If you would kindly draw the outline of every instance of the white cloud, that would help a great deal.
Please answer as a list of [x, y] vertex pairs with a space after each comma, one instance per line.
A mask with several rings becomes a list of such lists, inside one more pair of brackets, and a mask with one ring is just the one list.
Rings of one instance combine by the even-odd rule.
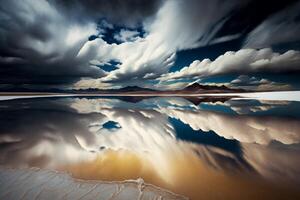
[[240, 75], [229, 83], [226, 83], [224, 84], [232, 88], [242, 88], [247, 90], [264, 91], [272, 91], [277, 90], [275, 91], [286, 90], [292, 90], [292, 87], [288, 84], [271, 81], [267, 79], [261, 78], [261, 79], [254, 77], [255, 76], [250, 77], [246, 75]]
[[[4, 75], [14, 64], [18, 66], [19, 76], [29, 76], [35, 73], [39, 75], [32, 77], [63, 75], [69, 76], [73, 81], [82, 78], [73, 87], [78, 88], [101, 88], [116, 85], [140, 85], [148, 79], [158, 79], [162, 81], [185, 78], [195, 78], [230, 73], [247, 73], [271, 70], [275, 72], [298, 70], [299, 56], [299, 51], [289, 51], [283, 54], [274, 53], [269, 49], [256, 50], [252, 49], [245, 49], [235, 52], [228, 52], [213, 61], [206, 59], [202, 61], [195, 61], [189, 66], [182, 69], [178, 72], [167, 73], [176, 60], [176, 51], [188, 49], [229, 40], [239, 37], [239, 34], [231, 35], [215, 38], [217, 32], [226, 21], [230, 12], [244, 3], [236, 0], [223, 2], [218, 0], [207, 1], [187, 0], [189, 1], [172, 0], [164, 1], [161, 5], [159, 0], [148, 9], [134, 4], [132, 9], [137, 9], [136, 13], [130, 13], [127, 4], [118, 11], [115, 16], [111, 16], [111, 10], [113, 6], [109, 3], [102, 2], [103, 6], [96, 5], [96, 10], [90, 2], [84, 3], [77, 1], [73, 4], [67, 1], [63, 3], [42, 0], [38, 2], [31, 0], [20, 1], [13, 0], [6, 3], [7, 12], [0, 12], [0, 25], [5, 28], [0, 30], [1, 48], [9, 50], [10, 56], [0, 56], [0, 62], [6, 66], [1, 68]], [[87, 41], [89, 36], [103, 34], [97, 25], [95, 20], [107, 14], [112, 23], [116, 21], [116, 17], [123, 18], [128, 14], [129, 20], [123, 19], [124, 24], [130, 26], [141, 22], [146, 34], [145, 38], [140, 38], [138, 32], [123, 28], [114, 38], [124, 43], [120, 44], [108, 44], [101, 37], [91, 41]], [[107, 73], [95, 66], [95, 63], [107, 63], [112, 60], [121, 61], [117, 69]], [[113, 25], [104, 20], [102, 26], [112, 30]], [[158, 83], [157, 87], [166, 85]], [[70, 9], [66, 9], [68, 5], [72, 5]], [[102, 10], [98, 14], [97, 9]], [[139, 11], [145, 9], [145, 13]]]
[[[82, 57], [76, 56], [91, 35], [97, 35], [103, 33], [102, 27], [112, 29], [114, 25], [103, 22], [101, 28], [98, 23], [99, 18], [103, 18], [110, 19], [114, 22], [122, 23], [123, 26], [134, 26], [139, 23], [155, 14], [160, 4], [160, 0], [156, 1], [146, 2], [142, 4], [138, 1], [125, 2], [121, 1], [100, 1], [97, 3], [90, 1], [52, 1], [42, 0], [38, 1], [30, 0], [21, 1], [14, 0], [10, 1], [1, 1], [0, 10], [0, 50], [6, 54], [1, 56], [0, 62], [2, 62], [1, 73], [4, 78], [14, 84], [16, 79], [37, 83], [44, 82], [56, 82], [69, 84], [82, 78], [99, 78], [107, 75], [103, 70], [88, 63], [96, 56], [98, 52], [88, 52], [92, 55], [86, 55]], [[12, 75], [8, 75], [12, 71], [16, 72]], [[97, 48], [101, 48], [100, 44]]]
[[300, 60], [300, 52], [292, 50], [286, 52], [282, 54], [273, 52], [271, 49], [265, 48], [267, 49], [254, 50], [256, 49], [242, 49], [236, 52], [229, 51], [212, 61], [208, 59], [201, 60], [196, 60], [188, 66], [184, 67], [180, 71], [168, 73], [161, 76], [159, 80], [163, 81], [167, 81], [176, 79], [191, 78], [191, 77], [196, 78], [206, 77], [225, 74], [234, 73], [244, 74], [251, 73], [268, 71], [274, 73], [300, 70], [299, 68]]
[[115, 39], [121, 42], [131, 42], [137, 40], [139, 37], [139, 33], [138, 31], [134, 31], [130, 30], [122, 29], [119, 33], [114, 36]]
[[[187, 2], [177, 1], [166, 1], [159, 10], [153, 19], [144, 22], [144, 28], [148, 35], [144, 38], [139, 38], [131, 42], [125, 42], [119, 45], [114, 44], [108, 45], [101, 39], [97, 39], [86, 43], [80, 52], [78, 56], [85, 56], [89, 55], [92, 59], [96, 59], [102, 62], [112, 59], [120, 60], [121, 64], [118, 69], [113, 71], [106, 76], [97, 80], [88, 80], [94, 87], [98, 87], [97, 82], [109, 82], [137, 83], [147, 79], [152, 79], [156, 78], [162, 74], [166, 73], [173, 64], [176, 56], [176, 51], [186, 49], [194, 48], [208, 43], [215, 33], [220, 27], [221, 19], [240, 3], [234, 1], [223, 3], [221, 7], [218, 0], [208, 2], [191, 0]], [[86, 79], [77, 83], [77, 86], [86, 85]], [[133, 35], [127, 32], [126, 34]], [[125, 35], [122, 40], [125, 40]]]

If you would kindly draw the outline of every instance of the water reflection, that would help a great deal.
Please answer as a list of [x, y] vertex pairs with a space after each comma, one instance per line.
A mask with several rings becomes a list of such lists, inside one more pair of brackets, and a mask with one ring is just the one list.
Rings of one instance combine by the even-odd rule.
[[203, 197], [210, 199], [245, 199], [282, 198], [295, 199], [300, 195], [296, 188], [300, 185], [300, 160], [299, 156], [300, 148], [300, 116], [295, 115], [287, 116], [279, 110], [275, 111], [279, 106], [287, 110], [291, 107], [295, 106], [296, 102], [266, 102], [241, 100], [237, 101], [227, 99], [173, 98], [128, 98], [93, 98], [29, 99], [4, 101], [0, 102], [1, 113], [0, 118], [0, 161], [2, 165], [14, 167], [29, 167], [33, 166], [50, 169], [64, 170], [70, 172], [77, 177], [85, 179], [118, 180], [131, 179], [141, 177], [146, 181], [184, 195], [194, 199], [199, 199]]

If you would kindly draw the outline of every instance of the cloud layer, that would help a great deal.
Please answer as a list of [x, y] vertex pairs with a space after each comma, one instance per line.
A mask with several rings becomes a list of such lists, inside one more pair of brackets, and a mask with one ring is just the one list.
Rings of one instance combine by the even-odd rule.
[[219, 75], [230, 74], [243, 74], [263, 72], [276, 73], [298, 71], [300, 71], [300, 52], [292, 50], [286, 52], [282, 54], [273, 52], [272, 49], [265, 48], [267, 49], [254, 50], [256, 49], [242, 49], [236, 52], [229, 51], [212, 61], [209, 59], [200, 60], [196, 60], [188, 66], [183, 68], [179, 71], [174, 72], [162, 75], [158, 80], [164, 81], [168, 81], [176, 79], [193, 78], [200, 78]]
[[[31, 0], [20, 2], [15, 0], [7, 2], [3, 0], [1, 11], [1, 43], [0, 50], [1, 54], [0, 61], [2, 65], [1, 70], [1, 82], [10, 84], [20, 83], [44, 83], [71, 82], [80, 79], [84, 79], [77, 83], [76, 87], [101, 87], [108, 83], [123, 85], [130, 84], [141, 84], [143, 81], [156, 78], [162, 74], [167, 73], [169, 69], [174, 63], [177, 51], [196, 47], [207, 44], [214, 36], [224, 22], [225, 17], [235, 8], [242, 4], [235, 0], [222, 3], [216, 0], [210, 2], [190, 0], [186, 2], [178, 1], [125, 1], [66, 1], [48, 1], [42, 0], [37, 3]], [[107, 23], [112, 31], [116, 25], [130, 28], [131, 30], [122, 29], [118, 32], [113, 32], [111, 36], [123, 43], [119, 44], [109, 44], [102, 36], [104, 26], [98, 24], [101, 20]], [[117, 69], [107, 74], [93, 63], [106, 63], [115, 60], [121, 62]], [[134, 28], [141, 25], [145, 31], [145, 38], [135, 37], [137, 32]], [[94, 40], [88, 41], [88, 37], [95, 35]]]
[[[243, 32], [246, 26], [243, 22], [249, 20], [246, 16], [242, 16], [242, 22], [237, 21], [239, 10], [247, 10], [249, 5], [255, 5], [256, 1], [248, 0], [239, 1], [235, 0], [226, 1], [214, 0], [208, 2], [203, 0], [168, 0], [140, 1], [136, 0], [122, 1], [116, 0], [108, 1], [100, 0], [74, 1], [42, 0], [38, 2], [32, 0], [16, 1], [1, 0], [0, 13], [0, 65], [0, 83], [15, 85], [29, 84], [42, 85], [53, 85], [64, 84], [74, 88], [102, 88], [121, 87], [132, 85], [159, 87], [159, 85], [153, 86], [158, 80], [165, 81], [181, 79], [195, 79], [203, 77], [234, 73], [255, 73], [259, 72], [276, 73], [298, 71], [299, 59], [299, 51], [291, 50], [280, 54], [274, 52], [270, 49], [242, 49], [235, 52], [229, 51], [212, 62], [210, 59], [196, 60], [189, 66], [183, 68], [179, 71], [169, 73], [170, 69], [175, 63], [178, 52], [211, 46], [245, 38], [244, 44], [240, 46], [255, 48], [268, 47], [282, 43], [297, 42], [299, 29], [297, 18], [299, 3], [289, 6], [278, 12], [278, 8], [268, 10], [265, 17], [261, 19], [261, 24], [257, 27], [257, 20], [250, 24], [253, 30]], [[103, 64], [112, 63], [113, 60], [118, 63], [110, 72], [100, 69]], [[273, 15], [266, 17], [269, 12]], [[276, 32], [284, 34], [270, 34]]]

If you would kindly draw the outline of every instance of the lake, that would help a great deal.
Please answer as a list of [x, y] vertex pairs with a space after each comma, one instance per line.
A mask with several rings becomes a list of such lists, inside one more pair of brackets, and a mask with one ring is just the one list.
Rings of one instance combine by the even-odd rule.
[[[228, 97], [145, 97], [140, 96], [108, 97], [49, 97], [0, 100], [0, 162], [3, 175], [8, 168], [13, 170], [35, 168], [69, 173], [74, 178], [83, 180], [118, 181], [137, 179], [141, 178], [145, 182], [159, 187], [194, 200], [205, 199], [300, 199], [300, 101], [232, 98]], [[21, 185], [16, 193], [21, 190]]]

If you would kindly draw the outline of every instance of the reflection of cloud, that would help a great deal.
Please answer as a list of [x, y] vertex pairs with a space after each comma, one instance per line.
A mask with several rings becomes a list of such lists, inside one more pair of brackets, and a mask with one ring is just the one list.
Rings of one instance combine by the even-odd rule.
[[[181, 109], [197, 109], [197, 107], [188, 100], [184, 98], [174, 97], [153, 97], [137, 99], [140, 97], [116, 97], [116, 99], [84, 99], [86, 98], [80, 99], [76, 99], [71, 107], [75, 109], [81, 113], [87, 113], [100, 112], [99, 110], [106, 108], [109, 109], [115, 109], [119, 108], [128, 109], [136, 109], [155, 110], [156, 108], [165, 107]], [[139, 99], [141, 101], [135, 101]]]
[[[168, 102], [167, 104], [159, 103], [159, 99], [152, 99], [144, 100], [144, 104], [135, 104], [138, 106], [129, 110], [122, 108], [106, 108], [102, 109], [99, 107], [95, 111], [96, 105], [101, 105], [101, 100], [90, 100], [84, 99], [76, 101], [72, 106], [74, 108], [81, 108], [80, 112], [87, 113], [99, 112], [107, 116], [108, 119], [118, 122], [122, 127], [117, 134], [104, 134], [100, 132], [103, 142], [110, 147], [114, 149], [121, 147], [128, 150], [132, 150], [143, 154], [143, 150], [149, 148], [147, 152], [151, 152], [150, 159], [158, 160], [162, 163], [167, 164], [164, 152], [170, 150], [174, 153], [178, 154], [183, 151], [182, 146], [175, 142], [170, 136], [176, 134], [171, 125], [166, 119], [165, 114], [170, 117], [174, 117], [187, 124], [195, 130], [212, 131], [219, 135], [228, 139], [235, 139], [242, 143], [258, 143], [257, 147], [267, 144], [273, 140], [276, 140], [286, 144], [299, 143], [300, 137], [300, 125], [299, 120], [280, 117], [247, 116], [231, 115], [227, 115], [215, 112], [197, 110], [197, 107], [192, 110], [188, 110], [180, 109], [180, 106], [187, 107], [187, 102], [175, 98], [172, 102], [172, 98], [167, 98], [161, 102]], [[223, 169], [231, 165], [230, 169], [238, 169], [240, 165], [245, 171], [245, 167], [235, 156], [221, 149], [210, 147], [206, 149], [198, 146], [194, 149], [203, 162], [217, 169]], [[160, 108], [154, 107], [155, 111], [142, 109], [146, 105], [151, 102]], [[280, 102], [266, 101], [262, 104], [270, 104], [274, 106], [278, 104], [283, 104], [287, 106], [288, 102]], [[80, 102], [86, 103], [91, 102], [90, 107], [82, 107]], [[296, 163], [291, 163], [291, 167], [300, 166]], [[281, 164], [280, 157], [275, 163]], [[270, 152], [274, 149], [265, 146]], [[259, 170], [263, 176], [264, 174], [263, 170]], [[282, 154], [288, 157], [290, 154]], [[244, 153], [242, 156], [249, 156]], [[224, 166], [224, 162], [229, 163]], [[262, 164], [261, 168], [266, 168]], [[232, 101], [229, 105], [234, 104]], [[183, 148], [188, 148], [188, 145]], [[127, 130], [120, 130], [123, 128]]]
[[[44, 110], [40, 115], [34, 116], [35, 104], [29, 104], [30, 108], [20, 110], [26, 115], [33, 116], [30, 123], [16, 125], [21, 128], [16, 130], [9, 127], [11, 135], [22, 135], [22, 130], [35, 130], [31, 135], [23, 135], [22, 144], [29, 144], [19, 151], [15, 149], [14, 153], [8, 152], [14, 158], [3, 157], [0, 162], [17, 166], [37, 166], [58, 169], [63, 169], [73, 173], [75, 177], [86, 178], [96, 178], [109, 180], [116, 179], [129, 179], [141, 176], [147, 181], [194, 197], [205, 196], [209, 189], [202, 181], [214, 183], [215, 177], [220, 176], [227, 182], [234, 182], [233, 180], [215, 169], [223, 171], [220, 163], [226, 162], [228, 169], [243, 168], [243, 164], [230, 153], [220, 149], [193, 145], [177, 141], [172, 135], [174, 131], [166, 116], [154, 110], [147, 110], [139, 108], [115, 108], [107, 106], [99, 106], [109, 103], [113, 104], [114, 100], [97, 100], [77, 99], [72, 104], [72, 108], [77, 108], [79, 113], [64, 106], [56, 108], [47, 101], [45, 103], [51, 109]], [[111, 131], [107, 129], [93, 129], [98, 125], [104, 124], [107, 120], [119, 123], [121, 128]], [[14, 125], [21, 121], [17, 114], [13, 121]], [[115, 150], [98, 150], [102, 146]], [[45, 126], [46, 123], [51, 124], [52, 129], [48, 130]], [[42, 140], [45, 135], [52, 138], [52, 140]], [[203, 185], [203, 190], [199, 193], [199, 183]], [[49, 158], [43, 164], [43, 157]], [[94, 154], [86, 151], [96, 151]], [[7, 151], [1, 151], [2, 156]], [[211, 171], [206, 166], [213, 167]], [[191, 178], [197, 175], [197, 179]], [[66, 126], [63, 130], [61, 125]], [[37, 107], [42, 110], [41, 106]], [[188, 168], [188, 172], [184, 171]]]
[[241, 101], [229, 100], [225, 102], [205, 102], [201, 104], [211, 105], [214, 106], [214, 105], [218, 105], [225, 106], [239, 114], [246, 114], [259, 112], [263, 112], [271, 110], [275, 108], [287, 106], [291, 103], [287, 101], [271, 101], [259, 100], [261, 101], [253, 100], [254, 101], [247, 100]]
[[[291, 169], [290, 173], [296, 176], [298, 171], [294, 170], [299, 164], [295, 156], [298, 149], [291, 149], [288, 154], [284, 151], [272, 160], [272, 165], [268, 165], [265, 156], [265, 151], [272, 152], [278, 152], [271, 146], [266, 144], [273, 140], [277, 140], [283, 143], [296, 143], [299, 139], [297, 130], [300, 130], [296, 120], [270, 117], [230, 116], [216, 112], [202, 111], [193, 106], [189, 106], [188, 101], [178, 98], [167, 98], [160, 101], [160, 98], [147, 99], [137, 103], [126, 103], [116, 99], [78, 99], [60, 100], [24, 100], [25, 104], [18, 104], [19, 100], [2, 102], [7, 106], [3, 111], [6, 117], [0, 119], [0, 149], [0, 162], [12, 166], [34, 166], [71, 171], [77, 177], [89, 179], [117, 180], [141, 177], [150, 182], [196, 199], [207, 197], [213, 185], [229, 197], [236, 194], [234, 188], [239, 187], [246, 196], [253, 193], [249, 188], [256, 190], [257, 185], [253, 182], [243, 179], [243, 174], [257, 175], [254, 170], [264, 177], [277, 177], [282, 180], [290, 177], [281, 176], [281, 170]], [[243, 149], [239, 155], [220, 147], [182, 141], [176, 137], [175, 126], [169, 121], [169, 117], [177, 118], [191, 127], [195, 130], [212, 130], [222, 137], [239, 140]], [[258, 177], [261, 182], [260, 187], [264, 188], [264, 198], [274, 195], [269, 186]], [[103, 125], [110, 121], [117, 123], [120, 127], [112, 130], [103, 128]], [[285, 166], [285, 168], [278, 167], [274, 172], [268, 169], [273, 166]], [[295, 160], [294, 162], [286, 162], [287, 158]], [[288, 146], [282, 144], [283, 150]], [[254, 145], [245, 143], [259, 143]], [[264, 158], [256, 156], [262, 154]], [[198, 132], [194, 134], [206, 134]], [[189, 110], [185, 110], [188, 106]]]
[[158, 150], [162, 150], [171, 147], [167, 144], [173, 142], [174, 131], [166, 116], [161, 114], [156, 111], [129, 109], [131, 110], [123, 109], [105, 109], [96, 111], [106, 116], [109, 120], [114, 121], [120, 124], [121, 128], [113, 131], [113, 133], [109, 133], [109, 130], [101, 129], [97, 131], [97, 139], [105, 146], [109, 148], [116, 149], [127, 149], [141, 151], [151, 151], [152, 153]]
[[263, 112], [271, 110], [275, 108], [287, 106], [290, 104], [288, 101], [258, 101], [259, 103], [260, 104], [251, 106], [247, 105], [247, 102], [243, 104], [244, 103], [240, 104], [238, 102], [234, 101], [227, 101], [229, 102], [225, 102], [225, 104], [237, 113], [240, 114], [246, 114], [259, 112]]
[[251, 143], [268, 144], [271, 140], [276, 140], [286, 144], [300, 143], [300, 125], [299, 120], [273, 117], [262, 117], [240, 116], [232, 116], [226, 115], [219, 113], [203, 111], [190, 111], [178, 110], [162, 109], [161, 112], [180, 120], [185, 123], [191, 126], [195, 130], [209, 131], [212, 130], [217, 134], [228, 139], [235, 139], [241, 142]]
[[285, 177], [298, 183], [299, 177], [295, 174], [300, 174], [300, 170], [299, 165], [300, 167], [299, 150], [299, 145], [292, 146], [288, 146], [280, 144], [272, 144], [268, 146], [265, 146], [257, 144], [243, 144], [243, 148], [245, 156], [244, 157], [255, 170], [262, 174], [266, 177], [274, 180], [277, 178]]
[[[1, 151], [0, 158], [1, 163], [5, 163], [15, 166], [30, 166], [35, 165], [43, 167], [52, 167], [65, 162], [76, 162], [83, 158], [90, 159], [94, 156], [83, 148], [79, 142], [82, 141], [86, 144], [91, 145], [96, 137], [89, 131], [88, 125], [96, 121], [104, 120], [104, 116], [100, 114], [79, 114], [71, 110], [67, 105], [57, 104], [47, 100], [42, 103], [35, 103], [35, 100], [24, 101], [24, 104], [19, 104], [15, 101], [8, 102], [8, 108], [2, 108], [1, 112], [5, 117], [0, 119], [0, 147]], [[14, 110], [15, 106], [19, 109]]]

